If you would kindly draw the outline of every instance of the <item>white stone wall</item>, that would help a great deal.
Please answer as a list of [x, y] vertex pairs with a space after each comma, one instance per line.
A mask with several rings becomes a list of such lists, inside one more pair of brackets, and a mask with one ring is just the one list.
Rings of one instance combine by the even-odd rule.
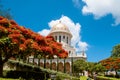
[[[51, 36], [53, 36], [56, 41], [59, 42], [59, 36], [61, 36], [61, 42], [63, 46], [64, 49], [69, 53], [68, 56], [69, 57], [73, 57], [77, 56], [75, 52], [75, 50], [72, 46], [71, 48], [71, 40], [72, 36], [70, 34], [62, 32], [54, 32], [56, 33], [52, 33]], [[68, 44], [67, 41], [67, 37], [68, 39]], [[62, 37], [65, 36], [65, 38]], [[56, 39], [57, 36], [57, 41]]]
[[[67, 26], [66, 26], [60, 22], [61, 23], [56, 24], [54, 27], [53, 26], [49, 35], [53, 36], [56, 41], [62, 43], [63, 49], [65, 49], [68, 53], [68, 57], [76, 57], [87, 58], [87, 57], [86, 53], [82, 54], [84, 53], [81, 54], [81, 52], [78, 56], [75, 49], [76, 48], [71, 47], [71, 41], [72, 35], [69, 30]], [[60, 39], [59, 35], [60, 37], [61, 35], [61, 41]]]

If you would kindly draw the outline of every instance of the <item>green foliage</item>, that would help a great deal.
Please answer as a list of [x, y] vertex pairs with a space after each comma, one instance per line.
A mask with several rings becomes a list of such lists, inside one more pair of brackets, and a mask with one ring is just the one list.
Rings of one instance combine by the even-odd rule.
[[105, 71], [105, 67], [100, 64], [102, 63], [99, 63], [87, 62], [83, 60], [78, 60], [76, 61], [75, 61], [73, 65], [74, 67], [73, 66], [74, 70], [74, 71], [76, 74], [75, 75], [77, 76], [77, 73], [83, 73], [84, 70], [88, 71], [92, 76], [93, 71], [94, 72], [98, 72], [96, 73], [104, 72]]
[[73, 80], [79, 80], [79, 78], [71, 76], [68, 74], [63, 73], [59, 72], [57, 72], [56, 79], [57, 80], [66, 80], [64, 79]]
[[80, 76], [80, 80], [87, 80], [87, 77], [85, 76]]
[[3, 37], [5, 38], [0, 38], [0, 44], [3, 45], [6, 43], [10, 43], [10, 39], [7, 37]]
[[111, 57], [120, 57], [120, 44], [117, 45], [113, 47]]
[[[48, 79], [49, 78], [49, 74], [47, 72], [35, 71], [36, 70], [30, 71], [23, 71], [25, 70], [21, 71], [12, 71], [12, 70], [8, 72], [7, 73], [6, 77], [9, 78], [15, 78], [15, 79], [19, 78], [28, 80], [35, 79], [33, 80], [42, 79], [40, 80]], [[40, 77], [40, 75], [41, 75], [41, 76]]]
[[[4, 38], [0, 38], [0, 52], [3, 54], [1, 56], [5, 58], [8, 58], [5, 60], [9, 59], [12, 55], [13, 56], [15, 55], [11, 54], [10, 55], [11, 51], [10, 49], [13, 49], [13, 52], [15, 50], [17, 46], [15, 46], [16, 44], [11, 43], [11, 39], [7, 37], [2, 37]], [[16, 52], [15, 53], [16, 55]]]
[[120, 80], [120, 79], [116, 78], [107, 77], [101, 76], [97, 76], [97, 79], [100, 80]]
[[0, 38], [0, 44], [1, 50], [3, 50], [5, 46], [9, 46], [10, 42], [10, 39], [7, 37], [3, 37], [5, 38]]
[[94, 71], [97, 72], [104, 72], [106, 70], [105, 67], [100, 64], [102, 63], [97, 63], [94, 67]]
[[104, 72], [106, 70], [104, 66], [101, 65], [101, 63], [99, 63], [87, 62], [87, 65], [86, 70], [90, 72], [90, 73], [95, 72]]
[[92, 73], [94, 71], [95, 63], [91, 62], [87, 62], [86, 70]]
[[73, 64], [74, 72], [78, 72], [76, 73], [83, 72], [86, 68], [87, 64], [88, 63], [83, 60], [76, 60]]
[[0, 80], [19, 80], [21, 79], [17, 79], [5, 78], [0, 78]]

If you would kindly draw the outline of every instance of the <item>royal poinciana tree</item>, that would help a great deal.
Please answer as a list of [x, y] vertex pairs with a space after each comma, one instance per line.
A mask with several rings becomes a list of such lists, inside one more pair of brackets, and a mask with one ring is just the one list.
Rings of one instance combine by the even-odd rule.
[[111, 57], [106, 59], [99, 62], [104, 66], [106, 66], [104, 67], [108, 70], [114, 69], [115, 70], [120, 70], [120, 58], [115, 58]]
[[22, 26], [20, 26], [12, 20], [8, 20], [7, 18], [0, 17], [0, 77], [2, 76], [3, 68], [4, 63], [8, 61], [8, 59], [15, 57], [13, 58], [17, 57], [16, 56], [20, 58], [24, 59], [29, 56], [32, 55], [41, 55], [42, 57], [53, 58], [54, 54], [55, 55], [61, 58], [65, 58], [69, 55], [68, 54], [63, 48], [62, 50], [62, 46], [61, 44], [56, 42], [53, 37], [50, 36], [44, 37], [39, 34], [34, 32], [29, 29], [26, 28]]
[[114, 46], [112, 50], [112, 53], [110, 57], [99, 62], [104, 66], [105, 66], [107, 70], [113, 69], [116, 70], [120, 70], [120, 44], [118, 44]]

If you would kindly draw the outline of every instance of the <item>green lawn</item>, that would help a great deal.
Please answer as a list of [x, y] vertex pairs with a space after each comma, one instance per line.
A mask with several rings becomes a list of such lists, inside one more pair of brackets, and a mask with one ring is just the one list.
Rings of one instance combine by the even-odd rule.
[[[80, 80], [87, 80], [88, 77], [84, 76], [82, 76], [81, 75]], [[92, 78], [91, 80], [93, 80]]]
[[87, 80], [87, 77], [85, 76], [80, 76], [80, 80]]
[[0, 78], [0, 80], [18, 80], [20, 79], [16, 79], [6, 78]]
[[105, 79], [110, 80], [120, 80], [120, 78], [115, 78], [102, 76], [98, 76], [99, 79], [107, 80]]

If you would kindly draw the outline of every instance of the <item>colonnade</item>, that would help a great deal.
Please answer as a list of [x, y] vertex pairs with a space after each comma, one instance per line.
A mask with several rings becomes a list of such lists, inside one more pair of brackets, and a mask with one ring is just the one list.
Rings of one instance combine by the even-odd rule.
[[72, 73], [73, 62], [73, 58], [71, 56], [70, 58], [62, 59], [57, 58], [51, 59], [44, 59], [32, 58], [28, 58], [28, 62], [34, 64], [34, 65], [38, 65], [38, 66], [42, 67], [53, 70], [60, 71], [66, 73]]

